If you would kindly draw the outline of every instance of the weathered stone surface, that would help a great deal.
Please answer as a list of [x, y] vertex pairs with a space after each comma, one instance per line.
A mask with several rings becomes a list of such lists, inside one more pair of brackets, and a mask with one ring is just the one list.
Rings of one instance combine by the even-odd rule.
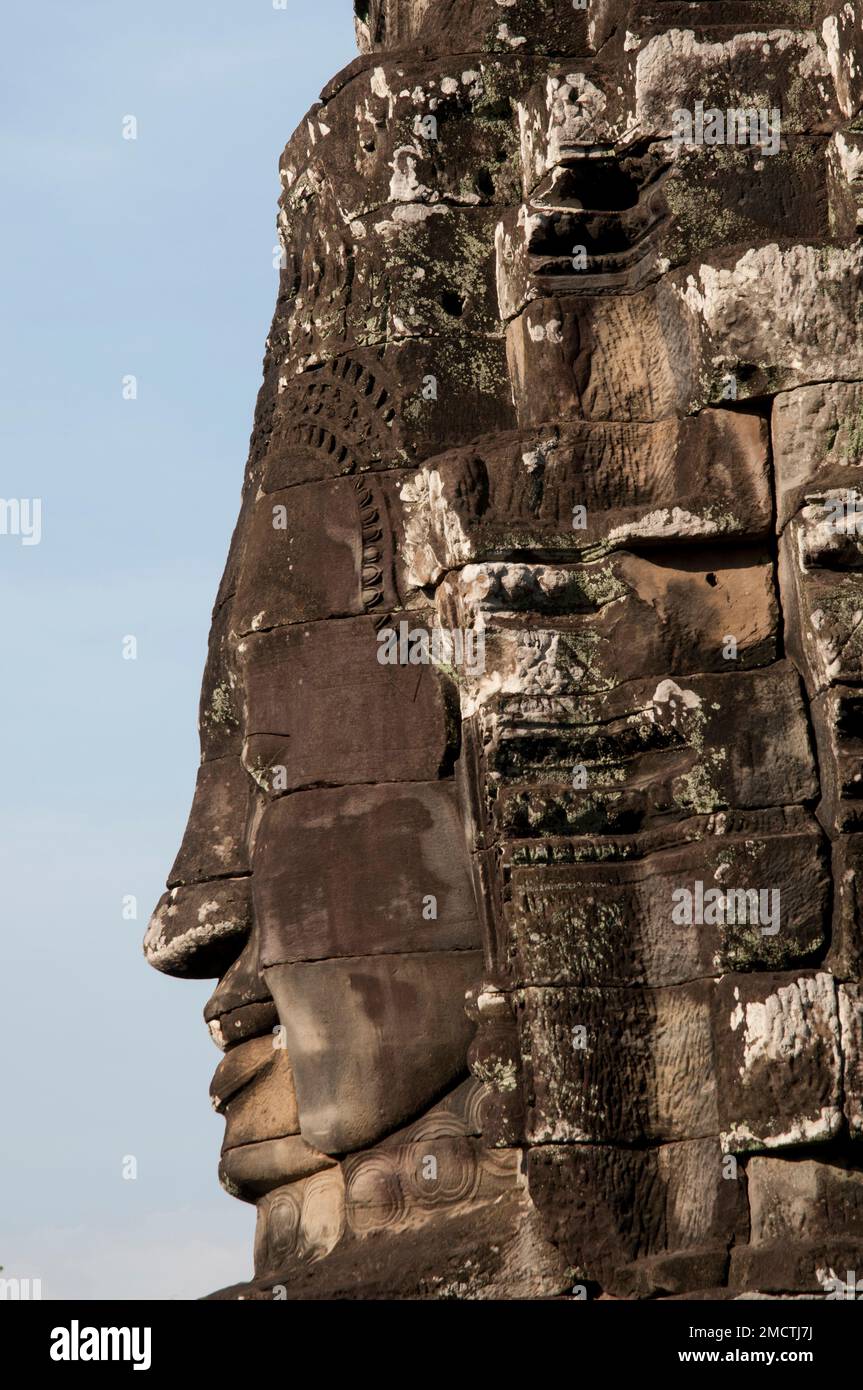
[[208, 1020], [208, 1029], [215, 1045], [224, 1050], [249, 1039], [273, 1032], [278, 1028], [278, 1014], [274, 1003], [269, 998], [265, 1001], [239, 1006], [226, 1013], [221, 1013]]
[[771, 432], [774, 450], [779, 524], [783, 527], [803, 505], [809, 495], [822, 496], [834, 488], [853, 488], [861, 481], [860, 467], [863, 462], [863, 385], [851, 382], [833, 382], [782, 393], [776, 396], [773, 405]]
[[[227, 1120], [222, 1149], [224, 1155], [228, 1150], [250, 1143], [258, 1143], [299, 1133], [298, 1112], [291, 1065], [285, 1050], [273, 1050], [271, 1038], [260, 1039], [269, 1047], [272, 1059], [219, 1107]], [[219, 1071], [242, 1051], [254, 1046], [259, 1040], [254, 1039], [229, 1052], [220, 1067]]]
[[710, 1014], [711, 986], [705, 981], [672, 988], [526, 988], [520, 1011], [521, 1052], [524, 1059], [529, 1106], [527, 1124], [528, 1142], [541, 1144], [562, 1142], [631, 1144], [705, 1137], [717, 1131], [717, 1107]]
[[252, 915], [250, 879], [244, 877], [223, 879], [169, 889], [160, 899], [149, 922], [145, 939], [145, 953], [150, 964], [163, 971], [189, 978], [204, 978], [222, 973], [237, 953], [237, 943], [244, 940], [251, 926]]
[[[856, 1273], [863, 1257], [863, 1241], [843, 1237], [838, 1225], [831, 1236], [809, 1242], [800, 1239], [763, 1247], [742, 1245], [733, 1250], [728, 1278], [729, 1286], [736, 1290], [760, 1290], [756, 1293], [736, 1294], [737, 1298], [784, 1298], [809, 1297], [856, 1298]], [[827, 1194], [822, 1191], [817, 1194], [820, 1201], [825, 1201]]]
[[845, 1115], [851, 1135], [856, 1138], [863, 1136], [863, 989], [858, 982], [837, 985], [838, 1008], [841, 1034], [841, 1046], [843, 1063], [842, 1086]]
[[853, 308], [859, 296], [863, 258], [860, 249], [795, 246], [783, 249], [774, 244], [749, 249], [729, 268], [702, 263], [696, 273], [678, 281], [674, 291], [689, 332], [695, 335], [701, 361], [700, 388], [694, 387], [704, 402], [716, 400], [722, 381], [732, 375], [740, 398], [807, 384], [836, 376], [835, 360], [843, 362], [842, 376], [863, 377], [863, 336]]
[[[373, 1149], [351, 1156], [344, 1164], [270, 1191], [259, 1204], [255, 1252], [257, 1283], [243, 1297], [272, 1297], [277, 1284], [287, 1297], [539, 1297], [566, 1292], [572, 1279], [563, 1259], [541, 1232], [539, 1220], [518, 1177], [518, 1151], [489, 1152], [478, 1138], [483, 1108], [482, 1090], [472, 1081], [464, 1083], [420, 1119], [381, 1141]], [[225, 1290], [216, 1297], [233, 1298], [241, 1291]]]
[[[433, 8], [422, 0], [369, 0], [368, 4], [355, 7], [359, 12], [356, 22], [358, 43], [362, 53], [384, 48], [397, 50], [406, 44], [433, 45], [435, 51], [484, 53], [490, 49], [506, 53], [511, 50], [533, 52], [582, 52], [589, 26], [586, 13], [574, 13], [567, 0], [542, 0], [538, 9], [530, 0], [517, 0], [502, 17], [497, 0], [448, 0]], [[621, 6], [614, 4], [614, 13], [623, 16]], [[459, 66], [457, 57], [453, 64], [454, 69]], [[595, 35], [590, 40], [592, 46], [596, 40]]]
[[847, 0], [828, 0], [824, 7], [825, 15], [822, 24], [822, 32], [829, 66], [841, 112], [849, 120], [858, 115], [863, 101], [863, 40], [853, 7], [849, 7]]
[[[261, 977], [259, 965], [259, 935], [256, 930], [249, 934], [236, 958], [222, 976], [204, 1008], [204, 1019], [209, 1024], [217, 1024], [220, 1019], [244, 1010], [272, 1005], [271, 997]], [[227, 1045], [227, 1038], [221, 1045]], [[248, 889], [251, 895], [251, 883]]]
[[[440, 678], [430, 666], [383, 665], [377, 660], [380, 648], [370, 617], [328, 623], [301, 625], [245, 638], [239, 645], [246, 695], [246, 739], [244, 763], [257, 782], [269, 791], [292, 790], [313, 786], [372, 782], [422, 781], [436, 778], [447, 766], [456, 740]], [[355, 718], [344, 718], [349, 707], [356, 711]], [[272, 770], [284, 767], [283, 777]]]
[[[798, 678], [791, 665], [781, 663], [766, 672], [697, 676], [636, 682], [594, 695], [571, 696], [558, 674], [556, 643], [534, 639], [521, 665], [520, 690], [481, 702], [471, 727], [486, 771], [489, 795], [508, 795], [511, 803], [501, 810], [516, 834], [531, 833], [531, 823], [550, 834], [606, 829], [612, 833], [636, 828], [653, 813], [693, 814], [806, 800], [816, 795], [818, 786]], [[531, 807], [540, 793], [561, 798], [549, 807], [547, 825]], [[518, 816], [511, 800], [519, 795], [529, 797], [527, 815]], [[574, 777], [575, 769], [584, 769], [583, 779]]]
[[219, 1165], [219, 1181], [229, 1194], [253, 1202], [286, 1182], [295, 1182], [331, 1167], [333, 1162], [327, 1155], [322, 1154], [308, 1144], [298, 1134], [271, 1139], [258, 1139], [254, 1142], [227, 1149], [222, 1155]]
[[[479, 948], [481, 944], [471, 881], [463, 854], [464, 836], [452, 782], [406, 784], [307, 792], [279, 800], [267, 809], [258, 832], [254, 876], [255, 915], [260, 934], [263, 967], [282, 963], [377, 955], [407, 950], [420, 952]], [[291, 859], [285, 860], [284, 845], [292, 845]]]
[[546, 421], [662, 421], [685, 411], [696, 384], [691, 364], [691, 346], [684, 317], [658, 300], [653, 290], [643, 294], [617, 299], [550, 298], [533, 300], [507, 328], [507, 357], [520, 426], [530, 429]]
[[233, 604], [229, 600], [215, 611], [209, 641], [208, 656], [203, 679], [198, 722], [201, 745], [202, 762], [234, 756], [238, 757], [242, 749], [240, 694], [230, 624]]
[[840, 217], [850, 222], [852, 198], [831, 174], [829, 165], [814, 157], [811, 138], [783, 132], [783, 147], [769, 160], [758, 161], [758, 151], [749, 148], [695, 147], [681, 149], [662, 190], [672, 217], [663, 228], [657, 250], [672, 267], [697, 264], [703, 259], [737, 259], [758, 242], [771, 241], [781, 246], [829, 240]]
[[[271, 1196], [278, 1226], [278, 1242], [259, 1249], [274, 1249], [274, 1268], [265, 1269], [254, 1283], [228, 1287], [211, 1296], [216, 1300], [450, 1299], [545, 1299], [567, 1295], [573, 1280], [557, 1250], [549, 1243], [526, 1193], [514, 1186], [495, 1200], [441, 1209], [433, 1221], [390, 1228], [384, 1224], [364, 1235], [342, 1228], [337, 1194], [321, 1189], [309, 1199], [304, 1196], [312, 1181], [291, 1185], [303, 1189], [303, 1207], [291, 1193], [285, 1201], [279, 1191]], [[295, 1249], [294, 1257], [280, 1255], [281, 1249]]]
[[722, 1155], [716, 1139], [707, 1138], [660, 1146], [647, 1151], [589, 1144], [572, 1147], [538, 1146], [530, 1151], [528, 1170], [531, 1194], [579, 1277], [599, 1280], [611, 1292], [622, 1297], [667, 1294], [723, 1282], [731, 1240], [746, 1233], [747, 1218], [743, 1179], [724, 1176]]
[[768, 1290], [810, 1290], [841, 1297], [836, 1280], [845, 1283], [847, 1270], [856, 1268], [863, 1250], [863, 1175], [857, 1170], [808, 1159], [790, 1163], [777, 1158], [753, 1156], [747, 1166], [747, 1184], [751, 1221], [750, 1244], [732, 1253], [731, 1283], [738, 1288], [758, 1287]]
[[840, 836], [834, 843], [832, 853], [832, 872], [834, 895], [832, 934], [832, 948], [829, 960], [830, 967], [837, 978], [844, 980], [859, 979], [863, 973], [863, 907], [859, 885], [863, 885], [863, 835]]
[[[826, 945], [830, 882], [822, 838], [814, 823], [797, 833], [759, 840], [746, 832], [708, 837], [685, 848], [660, 850], [633, 861], [513, 867], [507, 916], [515, 983], [613, 987], [677, 985], [735, 970], [783, 968], [816, 956]], [[695, 894], [697, 883], [707, 895], [718, 887], [724, 895], [711, 922], [681, 921], [680, 890]], [[779, 893], [777, 922], [761, 922], [750, 898], [743, 902], [740, 893], [760, 893], [767, 887], [768, 894]]]
[[842, 1121], [840, 1085], [841, 1071], [840, 1033], [835, 984], [829, 973], [727, 975], [718, 983], [715, 1006], [716, 1060], [722, 1146], [728, 1153], [828, 1141], [839, 1132]]
[[[655, 546], [694, 537], [702, 548], [719, 536], [763, 537], [770, 531], [771, 507], [764, 423], [756, 416], [716, 410], [681, 421], [673, 418], [656, 423], [549, 423], [541, 430], [480, 439], [472, 449], [444, 453], [421, 469], [415, 482], [405, 482], [401, 489], [405, 518], [404, 549], [416, 584], [434, 582], [455, 565], [492, 560], [539, 547], [552, 559], [589, 559], [633, 543]], [[575, 507], [584, 507], [584, 516], [574, 517]]]
[[440, 588], [438, 602], [451, 627], [482, 630], [485, 669], [473, 683], [478, 701], [499, 688], [502, 675], [510, 690], [552, 693], [611, 689], [637, 677], [684, 671], [728, 671], [732, 661], [736, 670], [769, 664], [778, 655], [778, 635], [771, 566], [763, 553], [744, 554], [734, 569], [718, 568], [718, 555], [709, 553], [692, 560], [684, 556], [662, 565], [622, 553], [591, 567], [577, 568], [496, 563], [466, 567]]
[[[747, 1181], [751, 1226], [750, 1238], [753, 1245], [766, 1245], [798, 1238], [812, 1240], [832, 1235], [831, 1226], [844, 1236], [863, 1240], [863, 1173], [811, 1159], [788, 1163], [774, 1157], [753, 1156], [747, 1165]], [[821, 1193], [827, 1197], [826, 1207], [819, 1199]], [[828, 1212], [836, 1218], [835, 1226]]]
[[[853, 552], [850, 557], [840, 549], [835, 534], [823, 527], [822, 508], [806, 506], [785, 529], [780, 551], [780, 582], [785, 603], [787, 638], [790, 653], [805, 674], [811, 695], [816, 695], [835, 683], [855, 685], [863, 679], [863, 631], [860, 626], [863, 609], [863, 578], [856, 570], [863, 560], [863, 540], [847, 537]], [[822, 548], [824, 542], [835, 552], [828, 557]], [[854, 567], [847, 566], [851, 557]]]
[[[303, 1138], [326, 1153], [341, 1154], [362, 1148], [419, 1113], [429, 1098], [438, 1095], [462, 1077], [472, 1029], [463, 1011], [451, 1008], [482, 969], [480, 951], [463, 950], [359, 957], [281, 964], [266, 969], [265, 975], [284, 1027], [295, 1079]], [[351, 1039], [350, 1051], [342, 1043], [345, 1035]]]
[[858, 689], [839, 686], [823, 693], [811, 701], [810, 710], [818, 747], [822, 797], [819, 807], [819, 818], [830, 832], [844, 835], [863, 829], [863, 709], [863, 700]]
[[[221, 1113], [229, 1100], [251, 1081], [259, 1073], [271, 1067], [275, 1059], [274, 1037], [261, 1035], [229, 1050], [218, 1067], [210, 1085], [210, 1096], [214, 1109]], [[295, 1124], [293, 1132], [299, 1132]]]
[[[782, 108], [786, 130], [830, 129], [839, 116], [829, 81], [830, 71], [827, 55], [812, 32], [795, 33], [787, 31], [738, 33], [719, 42], [701, 39], [691, 30], [673, 30], [652, 36], [638, 50], [636, 60], [637, 107], [642, 121], [655, 130], [671, 129], [668, 119], [674, 108], [690, 108], [709, 88], [711, 105], [724, 109], [738, 105]], [[786, 100], [792, 83], [795, 88], [793, 103]], [[800, 18], [789, 6], [788, 18]]]
[[[410, 361], [417, 355], [407, 343], [392, 351], [383, 348], [338, 354], [313, 370], [290, 380], [283, 380], [260, 478], [261, 489], [266, 493], [312, 481], [398, 466], [410, 459], [412, 437], [400, 427], [406, 405], [404, 384], [417, 378]], [[413, 402], [415, 414], [423, 414], [423, 398], [418, 394]], [[403, 374], [396, 369], [401, 362]]]
[[168, 879], [168, 887], [247, 873], [250, 867], [246, 830], [250, 793], [249, 780], [239, 758], [230, 757], [202, 763], [199, 769], [193, 803], [183, 841]]
[[392, 524], [387, 513], [384, 491], [376, 480], [342, 479], [285, 488], [265, 494], [258, 501], [250, 527], [245, 571], [233, 607], [233, 624], [238, 634], [327, 618], [357, 616], [371, 609], [369, 591], [374, 591], [375, 606], [387, 612], [396, 605], [393, 567]]

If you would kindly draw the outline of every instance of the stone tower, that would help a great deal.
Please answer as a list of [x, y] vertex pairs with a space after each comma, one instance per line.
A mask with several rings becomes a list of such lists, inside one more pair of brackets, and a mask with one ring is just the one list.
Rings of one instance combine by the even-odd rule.
[[282, 270], [237, 527], [215, 608], [200, 714], [202, 762], [187, 833], [146, 937], [150, 963], [170, 974], [218, 979], [205, 1016], [224, 1055], [212, 1087], [226, 1126], [220, 1173], [228, 1190], [259, 1207], [255, 1282], [220, 1297], [467, 1297], [823, 1295], [863, 1262], [863, 1009], [857, 871], [863, 845], [863, 248], [863, 33], [855, 6], [836, 0], [370, 0], [356, 5], [360, 57], [332, 81], [289, 142], [280, 165]]

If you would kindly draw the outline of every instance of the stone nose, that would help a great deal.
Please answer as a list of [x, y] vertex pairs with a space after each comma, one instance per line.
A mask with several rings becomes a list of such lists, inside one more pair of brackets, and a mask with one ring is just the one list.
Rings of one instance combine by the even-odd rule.
[[204, 761], [199, 768], [192, 806], [183, 839], [167, 882], [167, 889], [154, 910], [144, 940], [144, 953], [150, 964], [165, 973], [187, 978], [222, 978], [242, 950], [252, 926], [250, 863], [247, 840], [253, 785], [237, 755]]

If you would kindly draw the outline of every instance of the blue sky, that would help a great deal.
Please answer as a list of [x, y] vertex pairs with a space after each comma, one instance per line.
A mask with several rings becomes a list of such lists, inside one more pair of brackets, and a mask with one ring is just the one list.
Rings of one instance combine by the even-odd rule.
[[[150, 0], [146, 6], [45, 1], [8, 11], [0, 125], [4, 179], [0, 304], [6, 329], [0, 354], [0, 499], [41, 498], [42, 538], [37, 546], [0, 534], [3, 664], [0, 689], [3, 1032], [0, 1143], [0, 1260], [6, 1276], [42, 1279], [43, 1297], [185, 1298], [249, 1275], [254, 1211], [222, 1194], [215, 1175], [223, 1122], [210, 1111], [206, 1087], [218, 1058], [200, 1014], [212, 986], [161, 977], [144, 965], [139, 940], [173, 858], [188, 811], [197, 763], [196, 708], [211, 609], [235, 515], [277, 280], [272, 264], [280, 150], [326, 80], [355, 56], [350, 0], [324, 0], [274, 9], [271, 0]], [[123, 920], [123, 895], [137, 897], [138, 921]], [[123, 638], [137, 637], [137, 661], [122, 659]], [[123, 377], [137, 377], [137, 400], [123, 400]], [[137, 119], [138, 140], [123, 140], [123, 118]], [[137, 1159], [138, 1178], [123, 1180], [126, 1155]]]

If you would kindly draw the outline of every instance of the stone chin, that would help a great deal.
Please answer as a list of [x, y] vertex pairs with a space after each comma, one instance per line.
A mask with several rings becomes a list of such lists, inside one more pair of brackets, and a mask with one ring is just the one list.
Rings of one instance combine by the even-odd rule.
[[330, 1166], [332, 1160], [305, 1141], [299, 1131], [299, 1119], [293, 1073], [287, 1051], [278, 1045], [281, 1040], [278, 1030], [244, 1040], [230, 1047], [217, 1068], [209, 1089], [215, 1110], [224, 1116], [226, 1124], [219, 1168], [220, 1183], [232, 1196], [254, 1203], [273, 1188], [292, 1183]]
[[465, 1059], [473, 1028], [464, 1011], [465, 992], [481, 971], [481, 952], [468, 950], [457, 952], [423, 952], [282, 964], [265, 968], [264, 974], [283, 1025], [296, 1089], [299, 1131], [306, 1145], [326, 1155], [342, 1155], [370, 1146], [424, 1110], [466, 1075]]
[[262, 971], [282, 1025], [229, 1046], [209, 1087], [213, 1106], [227, 1120], [219, 1170], [220, 1182], [230, 1194], [252, 1203], [275, 1188], [299, 1181], [333, 1165], [334, 1159], [370, 1147], [423, 1112], [464, 1078], [466, 1054], [473, 1028], [464, 1010], [465, 993], [482, 968], [479, 951], [429, 952], [283, 964]]
[[285, 1136], [279, 1139], [254, 1141], [244, 1146], [223, 1150], [219, 1164], [219, 1182], [229, 1195], [254, 1204], [270, 1191], [294, 1183], [332, 1166], [334, 1161], [313, 1149], [298, 1136]]

